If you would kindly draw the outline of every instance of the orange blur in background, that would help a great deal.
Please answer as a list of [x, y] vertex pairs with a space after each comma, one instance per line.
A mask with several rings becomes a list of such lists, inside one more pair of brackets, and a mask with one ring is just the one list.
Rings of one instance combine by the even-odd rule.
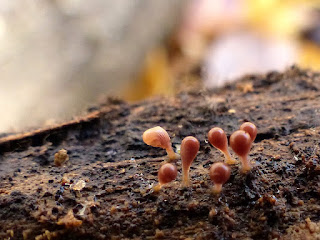
[[264, 73], [268, 71], [282, 71], [293, 64], [316, 70], [320, 70], [320, 2], [311, 0], [137, 0], [133, 1], [121, 0], [114, 1], [96, 0], [88, 1], [74, 0], [45, 0], [41, 1], [17, 0], [2, 0], [0, 5], [0, 107], [3, 113], [0, 119], [0, 132], [15, 132], [59, 123], [85, 114], [88, 107], [95, 105], [102, 96], [116, 95], [129, 101], [136, 101], [159, 95], [173, 95], [178, 91], [202, 85], [213, 88], [235, 80], [246, 74]]
[[[246, 74], [263, 73], [274, 70], [281, 71], [294, 64], [315, 70], [320, 70], [320, 1], [306, 1], [246, 0], [193, 0], [186, 6], [182, 20], [174, 34], [174, 41], [180, 52], [176, 55], [170, 58], [168, 53], [173, 49], [163, 47], [154, 49], [156, 50], [148, 54], [145, 66], [142, 71], [141, 76], [138, 80], [139, 90], [134, 93], [129, 90], [125, 96], [129, 100], [135, 100], [158, 94], [171, 94], [176, 90], [182, 75], [197, 67], [201, 67], [201, 75], [198, 80], [203, 82], [207, 87], [220, 87], [225, 83], [236, 79]], [[174, 80], [178, 81], [173, 85]]]

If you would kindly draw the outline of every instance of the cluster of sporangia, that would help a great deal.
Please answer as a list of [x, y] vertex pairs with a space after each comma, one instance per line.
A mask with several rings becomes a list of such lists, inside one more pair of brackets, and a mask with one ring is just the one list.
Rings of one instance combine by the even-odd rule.
[[[222, 189], [222, 185], [230, 179], [230, 173], [231, 171], [229, 166], [238, 162], [232, 158], [228, 150], [228, 142], [227, 137], [223, 129], [214, 126], [208, 133], [208, 141], [225, 155], [225, 163], [221, 162], [217, 162], [212, 165], [209, 172], [210, 177], [214, 184], [213, 189], [213, 193], [220, 193]], [[177, 170], [176, 166], [169, 162], [177, 160], [180, 156], [174, 152], [172, 148], [170, 138], [167, 131], [159, 126], [146, 130], [143, 135], [143, 141], [148, 145], [162, 148], [166, 150], [169, 158], [168, 162], [161, 166], [158, 172], [159, 187], [176, 179], [177, 175]], [[242, 165], [241, 172], [246, 173], [251, 170], [251, 165], [248, 156], [251, 146], [257, 135], [257, 128], [253, 123], [247, 122], [241, 125], [239, 130], [235, 131], [230, 137], [230, 146], [235, 153], [239, 156]], [[182, 185], [186, 187], [190, 185], [189, 174], [190, 167], [198, 152], [200, 147], [199, 141], [194, 136], [188, 136], [183, 139], [181, 144], [180, 151], [182, 166]]]

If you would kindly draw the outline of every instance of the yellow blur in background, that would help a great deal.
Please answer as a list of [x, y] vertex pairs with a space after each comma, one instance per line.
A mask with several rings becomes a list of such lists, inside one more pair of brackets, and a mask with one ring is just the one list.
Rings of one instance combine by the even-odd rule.
[[137, 0], [133, 1], [123, 0], [112, 1], [100, 0], [83, 1], [79, 0], [44, 0], [40, 1], [18, 0], [1, 0], [0, 6], [0, 108], [3, 113], [0, 120], [0, 132], [15, 132], [63, 122], [87, 113], [87, 109], [106, 96], [115, 95], [130, 101], [136, 101], [159, 95], [173, 95], [181, 90], [190, 89], [200, 86], [216, 88], [237, 79], [246, 74], [257, 74], [269, 71], [283, 71], [293, 64], [318, 71], [320, 67], [320, 0], [152, 0]]
[[[284, 0], [280, 1], [276, 0], [248, 0], [248, 22], [254, 29], [263, 33], [267, 36], [278, 36], [289, 39], [299, 44], [298, 50], [298, 56], [296, 60], [296, 64], [304, 68], [310, 68], [314, 70], [320, 70], [320, 42], [313, 42], [315, 41], [300, 38], [300, 34], [306, 28], [312, 27], [313, 24], [317, 24], [319, 29], [320, 0]], [[317, 16], [313, 16], [315, 12], [317, 12]]]
[[170, 66], [169, 61], [167, 50], [162, 46], [159, 47], [149, 52], [146, 57], [141, 71], [138, 76], [137, 80], [130, 83], [124, 91], [124, 97], [129, 101], [135, 101], [149, 97], [155, 95], [172, 95], [174, 92], [174, 84], [172, 74], [170, 70]]
[[[134, 83], [131, 92], [130, 88], [126, 90], [125, 98], [129, 100], [138, 100], [151, 96], [165, 94], [170, 95], [175, 92], [176, 81], [181, 81], [181, 76], [191, 71], [196, 67], [200, 67], [206, 59], [207, 52], [210, 45], [214, 45], [222, 36], [229, 35], [234, 33], [245, 32], [258, 37], [263, 47], [268, 48], [278, 48], [277, 42], [285, 42], [291, 50], [287, 53], [290, 64], [296, 64], [304, 68], [310, 68], [314, 70], [320, 70], [320, 1], [313, 0], [245, 0], [233, 1], [195, 0], [190, 2], [190, 6], [187, 6], [185, 15], [175, 34], [179, 36], [175, 39], [176, 43], [180, 49], [180, 53], [173, 56], [168, 57], [168, 52], [173, 51], [167, 46], [162, 46], [155, 49], [148, 54], [140, 76]], [[319, 41], [307, 37], [300, 37], [304, 34], [302, 33], [310, 29], [312, 34], [318, 34]], [[272, 52], [266, 61], [272, 61], [272, 59], [278, 59], [276, 53]], [[250, 71], [245, 73], [259, 73], [259, 65]], [[174, 66], [177, 62], [184, 67], [177, 68]], [[283, 70], [286, 68], [281, 65], [278, 70]], [[239, 48], [245, 43], [239, 41]], [[225, 59], [218, 59], [214, 61], [224, 61]], [[264, 45], [265, 39], [269, 44]], [[250, 54], [257, 54], [253, 50]], [[215, 81], [213, 78], [207, 81]], [[246, 57], [250, 60], [250, 55]], [[247, 61], [244, 57], [242, 61]], [[263, 72], [265, 68], [261, 66]], [[227, 71], [232, 71], [232, 69], [227, 69]], [[312, 28], [315, 28], [313, 33]]]

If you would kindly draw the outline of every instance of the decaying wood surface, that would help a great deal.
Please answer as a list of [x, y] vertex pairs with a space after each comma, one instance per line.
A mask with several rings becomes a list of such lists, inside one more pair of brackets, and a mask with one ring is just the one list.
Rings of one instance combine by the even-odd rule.
[[[320, 235], [320, 183], [319, 179], [320, 169], [320, 74], [294, 67], [283, 73], [271, 73], [264, 75], [245, 77], [236, 84], [217, 90], [196, 89], [180, 93], [174, 98], [157, 98], [133, 104], [111, 99], [85, 117], [62, 125], [15, 136], [8, 136], [0, 139], [0, 238], [11, 239], [151, 239], [302, 239], [318, 239]], [[229, 137], [245, 120], [257, 124], [258, 134], [250, 154], [254, 167], [250, 173], [241, 175], [238, 164], [232, 167], [231, 178], [224, 186], [220, 197], [211, 194], [212, 183], [207, 172], [212, 163], [223, 160], [221, 153], [208, 144], [207, 133], [211, 127], [218, 126], [224, 129]], [[181, 188], [181, 162], [176, 162], [179, 172], [177, 180], [165, 186], [157, 193], [152, 190], [157, 183], [157, 172], [165, 157], [165, 150], [151, 147], [143, 143], [141, 136], [146, 129], [160, 125], [168, 131], [174, 148], [178, 148], [183, 138], [190, 135], [200, 140], [200, 151], [191, 168], [191, 188]], [[61, 149], [67, 150], [70, 159], [61, 167], [54, 166], [54, 154]]]

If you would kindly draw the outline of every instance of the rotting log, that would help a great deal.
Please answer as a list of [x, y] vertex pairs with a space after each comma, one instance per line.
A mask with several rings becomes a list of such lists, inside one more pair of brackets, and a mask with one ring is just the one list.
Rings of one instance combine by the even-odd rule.
[[[233, 85], [228, 85], [221, 89], [209, 90], [200, 88], [187, 92], [182, 92], [171, 98], [156, 98], [133, 104], [111, 99], [99, 109], [80, 119], [57, 126], [19, 135], [8, 136], [0, 139], [0, 239], [7, 239], [152, 239], [156, 238], [171, 239], [299, 239], [306, 236], [315, 239], [320, 236], [320, 159], [320, 74], [293, 67], [283, 73], [274, 72], [263, 75], [254, 75], [245, 77]], [[258, 133], [250, 153], [253, 169], [247, 174], [241, 174], [238, 164], [231, 166], [231, 177], [224, 186], [220, 196], [212, 195], [212, 185], [208, 171], [213, 162], [223, 161], [224, 156], [207, 142], [207, 133], [214, 125], [223, 128], [229, 137], [244, 121], [252, 121], [258, 128]], [[157, 183], [157, 172], [166, 155], [165, 150], [151, 147], [143, 143], [141, 136], [146, 129], [160, 125], [168, 131], [174, 147], [178, 147], [184, 137], [195, 136], [200, 142], [200, 151], [190, 169], [190, 188], [181, 187], [181, 162], [177, 162], [179, 174], [177, 180], [169, 184], [156, 193], [152, 189]], [[68, 150], [69, 160], [61, 167], [54, 166], [54, 154], [61, 149]]]

